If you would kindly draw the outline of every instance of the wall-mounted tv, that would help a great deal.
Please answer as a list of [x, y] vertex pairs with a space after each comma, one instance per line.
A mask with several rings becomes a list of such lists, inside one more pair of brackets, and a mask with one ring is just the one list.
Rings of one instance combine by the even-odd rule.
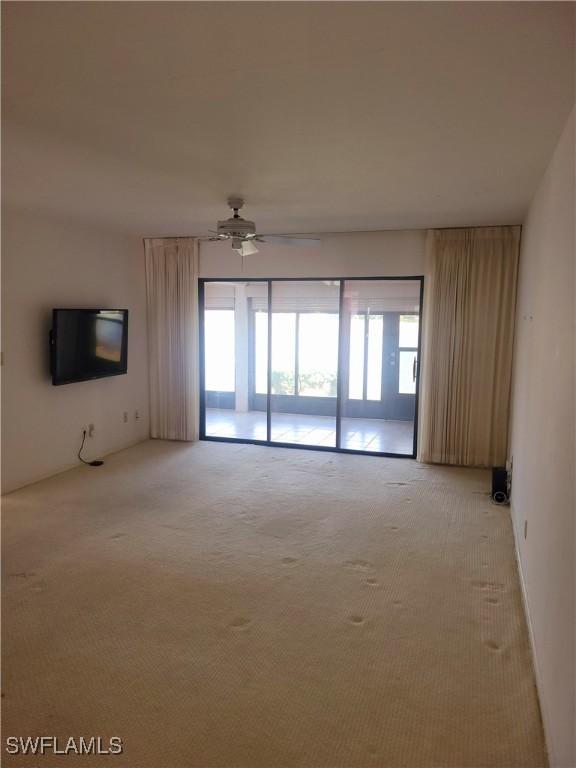
[[127, 371], [128, 309], [53, 309], [53, 319], [50, 337], [52, 384], [58, 385], [123, 374]]

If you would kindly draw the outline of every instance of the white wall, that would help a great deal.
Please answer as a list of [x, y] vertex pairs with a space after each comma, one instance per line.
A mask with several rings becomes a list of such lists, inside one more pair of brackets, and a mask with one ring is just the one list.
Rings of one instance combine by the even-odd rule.
[[[94, 458], [147, 438], [149, 433], [145, 282], [142, 243], [139, 239], [34, 213], [8, 209], [3, 212], [2, 380], [2, 491], [7, 492], [76, 465], [82, 426], [93, 423], [96, 429], [94, 438], [86, 443], [86, 455]], [[53, 387], [49, 375], [48, 333], [51, 323], [51, 308], [66, 307], [112, 307], [129, 309], [128, 374], [120, 376]], [[129, 423], [123, 423], [123, 411], [129, 412]], [[133, 419], [136, 408], [140, 414], [140, 421]]]
[[[141, 240], [99, 228], [33, 212], [8, 208], [3, 213], [2, 391], [3, 409], [2, 438], [2, 490], [3, 494], [76, 465], [81, 428], [91, 423], [96, 425], [95, 437], [85, 445], [88, 457], [100, 456], [149, 437], [145, 281]], [[311, 248], [265, 245], [257, 256], [247, 257], [243, 273], [240, 258], [227, 244], [203, 244], [201, 250], [201, 277], [313, 277], [423, 275], [425, 232], [411, 232], [384, 232], [323, 235], [320, 248]], [[48, 343], [51, 309], [57, 306], [116, 306], [130, 309], [128, 375], [53, 387], [49, 377]], [[129, 412], [129, 423], [123, 423], [123, 411]], [[140, 411], [140, 421], [134, 421], [134, 410]]]
[[[532, 636], [541, 704], [552, 766], [576, 766], [575, 725], [575, 489], [576, 459], [575, 450], [574, 307], [575, 303], [574, 176], [574, 112], [567, 125], [532, 203], [523, 229], [518, 293], [511, 443], [513, 462], [512, 495], [512, 514]], [[525, 520], [528, 534], [524, 539]]]
[[200, 250], [200, 276], [207, 278], [218, 277], [235, 278], [262, 277], [266, 278], [287, 277], [361, 277], [415, 276], [424, 274], [425, 264], [425, 231], [385, 231], [381, 232], [359, 232], [322, 235], [320, 247], [311, 247], [261, 244], [259, 253], [245, 258], [243, 271], [241, 257], [232, 250], [229, 243], [202, 243]]

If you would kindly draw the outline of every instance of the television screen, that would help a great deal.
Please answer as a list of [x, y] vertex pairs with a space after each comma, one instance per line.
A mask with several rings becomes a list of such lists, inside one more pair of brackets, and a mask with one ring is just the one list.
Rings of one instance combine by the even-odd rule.
[[51, 337], [51, 362], [52, 384], [57, 385], [127, 373], [127, 345], [128, 309], [54, 309]]

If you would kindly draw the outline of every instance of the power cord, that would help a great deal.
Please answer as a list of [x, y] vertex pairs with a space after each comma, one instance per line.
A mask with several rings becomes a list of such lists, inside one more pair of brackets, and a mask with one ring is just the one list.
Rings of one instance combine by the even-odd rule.
[[90, 466], [101, 466], [105, 463], [101, 460], [86, 461], [86, 460], [82, 458], [81, 454], [84, 446], [86, 436], [86, 432], [85, 428], [82, 432], [82, 442], [80, 448], [78, 452], [78, 459], [83, 463]]

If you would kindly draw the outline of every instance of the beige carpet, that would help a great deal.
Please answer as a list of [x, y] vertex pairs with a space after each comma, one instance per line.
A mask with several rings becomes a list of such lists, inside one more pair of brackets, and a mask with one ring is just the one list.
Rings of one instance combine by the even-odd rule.
[[542, 768], [546, 759], [516, 570], [508, 510], [488, 503], [488, 472], [424, 466], [412, 461], [217, 443], [182, 444], [151, 441], [109, 457], [102, 469], [82, 467], [6, 496], [3, 504], [4, 588], [4, 735], [120, 736], [124, 744], [123, 756], [4, 758], [4, 766], [104, 766], [130, 768], [353, 768], [365, 767]]

